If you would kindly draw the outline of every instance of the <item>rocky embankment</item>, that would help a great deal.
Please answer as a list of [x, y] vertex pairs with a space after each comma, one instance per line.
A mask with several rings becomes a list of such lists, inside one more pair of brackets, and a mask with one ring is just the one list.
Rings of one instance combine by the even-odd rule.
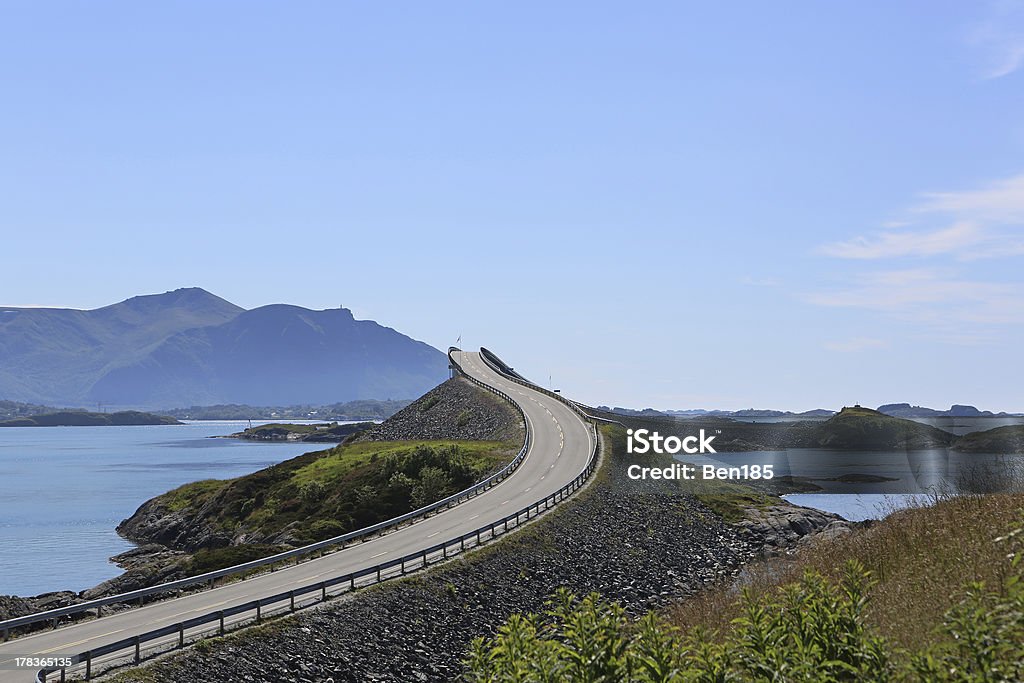
[[[189, 683], [196, 680], [265, 682], [448, 681], [459, 676], [466, 651], [473, 637], [490, 634], [513, 613], [537, 611], [557, 588], [566, 587], [580, 594], [596, 591], [621, 603], [634, 614], [693, 593], [711, 582], [731, 579], [742, 565], [767, 550], [774, 553], [795, 547], [803, 538], [823, 529], [838, 533], [843, 525], [834, 516], [782, 503], [750, 510], [754, 518], [735, 527], [727, 524], [696, 500], [653, 482], [644, 484], [624, 479], [624, 467], [612, 456], [595, 482], [571, 502], [500, 543], [422, 575], [361, 592], [299, 615], [213, 642], [202, 653], [188, 651], [148, 665], [144, 681], [160, 683]], [[132, 672], [125, 673], [124, 681], [135, 680]]]
[[385, 421], [369, 430], [357, 439], [363, 441], [393, 441], [411, 439], [422, 440], [522, 440], [522, 421], [518, 414], [506, 403], [497, 397], [480, 389], [464, 378], [453, 378], [443, 383]]

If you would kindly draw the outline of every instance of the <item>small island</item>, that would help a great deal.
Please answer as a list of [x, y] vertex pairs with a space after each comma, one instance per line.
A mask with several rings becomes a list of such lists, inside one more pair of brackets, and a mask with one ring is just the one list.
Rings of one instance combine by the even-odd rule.
[[164, 416], [138, 411], [124, 411], [109, 413], [100, 413], [69, 410], [21, 417], [0, 421], [0, 427], [42, 427], [65, 426], [134, 426], [157, 425], [180, 425], [185, 424], [172, 417]]
[[294, 424], [290, 423], [274, 423], [251, 427], [239, 432], [216, 438], [229, 438], [259, 441], [292, 441], [330, 443], [339, 443], [345, 441], [348, 437], [373, 427], [377, 423], [368, 422], [348, 423]]

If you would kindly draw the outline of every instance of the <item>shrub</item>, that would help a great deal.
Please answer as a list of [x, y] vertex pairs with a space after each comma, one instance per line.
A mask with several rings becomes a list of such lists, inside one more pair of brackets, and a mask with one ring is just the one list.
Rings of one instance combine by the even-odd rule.
[[312, 540], [317, 541], [328, 539], [340, 535], [346, 531], [345, 525], [339, 521], [334, 519], [323, 519], [315, 521], [309, 528], [309, 535]]
[[872, 582], [870, 573], [856, 562], [847, 562], [840, 580], [834, 582], [809, 569], [799, 581], [757, 597], [747, 590], [741, 598], [742, 614], [723, 637], [697, 628], [685, 635], [652, 612], [632, 623], [619, 605], [605, 601], [593, 593], [580, 600], [564, 589], [555, 594], [544, 615], [513, 615], [492, 639], [475, 639], [466, 662], [465, 681], [539, 683], [558, 681], [581, 683], [641, 682], [648, 683], [799, 681], [830, 683], [862, 681], [895, 681], [975, 683], [1024, 680], [1024, 527], [996, 540], [1011, 545], [1003, 584], [991, 590], [980, 583], [970, 586], [964, 599], [947, 613], [941, 629], [946, 639], [917, 653], [908, 653], [897, 648], [867, 625], [864, 615]]

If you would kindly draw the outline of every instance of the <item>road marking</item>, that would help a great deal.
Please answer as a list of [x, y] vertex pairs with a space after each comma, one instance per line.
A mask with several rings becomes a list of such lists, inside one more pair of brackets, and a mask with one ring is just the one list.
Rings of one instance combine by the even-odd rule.
[[387, 551], [385, 551], [372, 556], [368, 559], [374, 559], [378, 557], [380, 557], [387, 554]]
[[475, 519], [479, 517], [481, 515], [477, 514], [469, 518], [470, 521]]
[[438, 531], [431, 534], [426, 537], [428, 538], [432, 538], [440, 534], [440, 531]]
[[529, 487], [524, 490], [524, 493], [528, 493], [532, 488], [533, 487]]
[[540, 481], [541, 480], [545, 479], [546, 475], [543, 475], [540, 477]]
[[126, 629], [119, 629], [117, 630], [97, 635], [75, 642], [58, 646], [50, 649], [40, 651], [40, 654], [46, 654], [83, 644], [90, 641], [119, 633]]
[[500, 504], [503, 506], [510, 502], [510, 500], [507, 500]]

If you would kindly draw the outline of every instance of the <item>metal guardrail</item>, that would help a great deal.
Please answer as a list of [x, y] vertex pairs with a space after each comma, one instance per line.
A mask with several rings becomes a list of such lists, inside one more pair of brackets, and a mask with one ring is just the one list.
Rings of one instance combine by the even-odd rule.
[[[600, 441], [595, 428], [594, 447], [584, 468], [575, 478], [555, 492], [505, 517], [433, 546], [381, 564], [231, 607], [215, 611], [83, 652], [71, 657], [72, 666], [84, 664], [86, 681], [92, 678], [94, 663], [98, 658], [123, 651], [128, 651], [128, 661], [138, 664], [142, 658], [142, 645], [163, 639], [170, 643], [172, 649], [182, 649], [186, 643], [186, 631], [216, 623], [216, 632], [222, 636], [226, 631], [226, 618], [251, 613], [256, 624], [266, 615], [263, 608], [287, 601], [289, 611], [293, 612], [301, 606], [296, 601], [312, 594], [324, 602], [331, 594], [329, 589], [341, 586], [344, 592], [349, 592], [421, 569], [498, 538], [558, 504], [584, 485], [597, 466], [600, 447]], [[524, 455], [532, 438], [524, 412], [510, 396], [466, 374], [450, 355], [458, 348], [451, 347], [448, 354], [453, 367], [469, 380], [510, 402], [523, 416], [527, 434], [526, 443], [520, 455]], [[65, 681], [68, 667], [40, 669], [36, 676], [37, 683], [46, 683], [50, 674], [60, 671], [60, 681]], [[587, 422], [584, 413], [570, 401], [523, 380], [513, 379], [525, 386], [544, 392], [567, 404]], [[502, 376], [511, 379], [507, 374], [499, 371]]]
[[[392, 529], [440, 510], [449, 508], [473, 497], [501, 482], [516, 469], [525, 457], [531, 443], [531, 436], [527, 428], [523, 446], [512, 460], [497, 472], [462, 491], [418, 509], [364, 528], [271, 556], [195, 576], [132, 591], [7, 620], [0, 622], [0, 632], [3, 642], [7, 641], [13, 629], [43, 622], [51, 622], [55, 629], [60, 618], [93, 610], [97, 610], [97, 617], [101, 617], [103, 606], [129, 603], [137, 601], [142, 604], [147, 597], [164, 593], [179, 591], [186, 588], [249, 572], [255, 569], [302, 557], [318, 553], [318, 557], [326, 554], [326, 549], [340, 545], [339, 551], [349, 544]], [[517, 410], [526, 424], [525, 414], [511, 398], [496, 388], [476, 382], [480, 386], [506, 400]], [[472, 380], [453, 359], [449, 350], [449, 360], [460, 373]]]

